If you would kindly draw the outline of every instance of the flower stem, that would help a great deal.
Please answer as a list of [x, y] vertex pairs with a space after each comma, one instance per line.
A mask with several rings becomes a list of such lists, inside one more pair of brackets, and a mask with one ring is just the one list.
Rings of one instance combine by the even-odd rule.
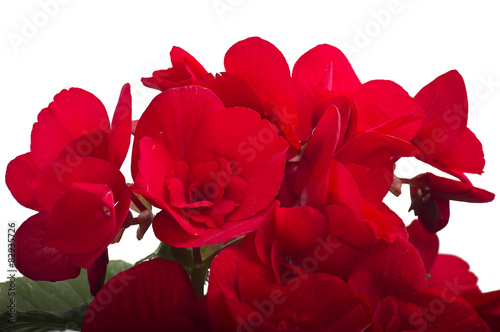
[[197, 266], [192, 269], [191, 274], [191, 281], [192, 283], [197, 297], [200, 297], [204, 295], [204, 292], [205, 284], [208, 272], [208, 268], [203, 266]]

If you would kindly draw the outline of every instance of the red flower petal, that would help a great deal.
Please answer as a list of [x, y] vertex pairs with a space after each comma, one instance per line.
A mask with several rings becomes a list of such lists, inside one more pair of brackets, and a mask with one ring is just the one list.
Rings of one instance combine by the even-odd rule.
[[417, 220], [415, 220], [407, 227], [408, 235], [409, 235], [408, 240], [419, 252], [422, 259], [424, 263], [426, 271], [430, 270], [438, 256], [439, 242], [438, 236], [435, 234], [427, 232]]
[[126, 188], [125, 179], [118, 169], [112, 164], [104, 160], [90, 157], [83, 157], [75, 160], [70, 158], [61, 159], [57, 160], [37, 174], [33, 181], [33, 191], [37, 199], [44, 208], [50, 212], [60, 197], [69, 191], [74, 183], [87, 183], [106, 184], [113, 192], [114, 197], [121, 197], [122, 193]]
[[110, 127], [108, 116], [103, 104], [92, 94], [84, 90], [76, 88], [72, 88], [68, 90], [63, 90], [54, 97], [54, 101], [46, 108], [41, 111], [38, 116], [38, 122], [34, 124], [31, 137], [31, 150], [33, 158], [38, 167], [42, 168], [50, 164], [60, 153], [63, 148], [70, 142], [84, 133], [96, 129], [101, 129], [109, 131]]
[[46, 230], [46, 236], [43, 242], [45, 245], [54, 247], [59, 251], [67, 253], [83, 253], [92, 251], [98, 248], [113, 233], [115, 226], [115, 214], [113, 194], [108, 186], [100, 184], [81, 184], [78, 188], [70, 190], [59, 199], [53, 207]]
[[207, 293], [207, 302], [211, 326], [213, 331], [231, 331], [238, 325], [232, 320], [231, 309], [238, 303], [237, 294], [237, 273], [240, 251], [240, 247], [236, 246], [232, 246], [225, 249], [214, 258], [211, 264], [211, 271], [209, 277], [209, 285]]
[[409, 242], [399, 237], [392, 245], [380, 240], [371, 247], [362, 257], [358, 264], [359, 268], [349, 278], [349, 283], [356, 291], [367, 295], [373, 307], [378, 300], [389, 296], [394, 296], [397, 298], [402, 298], [419, 289], [427, 286], [425, 268], [418, 252]]
[[309, 206], [302, 206], [295, 208], [280, 208], [275, 210], [274, 219], [274, 223], [276, 230], [277, 237], [282, 249], [285, 253], [297, 252], [316, 245], [319, 238], [325, 238], [327, 233], [327, 219], [323, 214]]
[[[298, 114], [298, 119], [297, 134], [300, 140], [304, 141], [308, 138], [311, 131], [311, 115], [317, 103], [324, 94], [328, 91], [333, 91], [349, 93], [361, 84], [353, 70], [348, 60], [340, 50], [330, 45], [322, 44], [313, 48], [300, 57], [295, 64], [293, 70], [293, 81]], [[323, 82], [322, 89], [318, 88], [321, 82]]]
[[197, 86], [189, 86], [180, 88], [170, 89], [163, 92], [154, 98], [139, 120], [135, 133], [132, 156], [132, 174], [135, 179], [138, 169], [138, 163], [140, 155], [139, 147], [139, 143], [144, 136], [148, 136], [161, 142], [175, 160], [184, 160], [187, 146], [198, 126], [214, 113], [224, 108], [222, 102], [209, 90], [205, 88]]
[[123, 86], [113, 117], [109, 138], [110, 149], [109, 154], [109, 161], [114, 164], [118, 168], [120, 168], [127, 154], [130, 144], [130, 138], [132, 130], [131, 108], [132, 104], [130, 90], [130, 84], [127, 83]]
[[195, 299], [195, 294], [188, 276], [180, 264], [162, 259], [155, 259], [140, 264], [120, 273], [107, 282], [91, 303], [85, 315], [82, 331], [109, 331], [113, 330], [130, 331], [139, 331], [146, 330], [151, 331], [164, 330], [191, 331], [195, 323], [188, 317], [187, 308]]
[[417, 188], [430, 191], [434, 196], [449, 200], [461, 201], [465, 202], [478, 203], [490, 202], [494, 199], [495, 195], [492, 193], [482, 189], [474, 187], [468, 184], [451, 179], [437, 176], [431, 173], [423, 173], [410, 180], [411, 185]]
[[212, 154], [218, 157], [222, 157], [230, 162], [233, 175], [239, 176], [248, 182], [248, 188], [244, 191], [245, 199], [241, 205], [226, 217], [227, 221], [237, 220], [249, 217], [266, 207], [276, 195], [284, 175], [285, 155], [288, 144], [278, 135], [275, 127], [265, 120], [261, 120], [258, 114], [248, 109], [240, 108], [231, 108], [215, 113], [200, 126], [191, 139], [186, 155], [186, 162], [193, 167], [196, 163], [197, 156], [204, 154]]
[[16, 245], [15, 260], [15, 264], [20, 273], [31, 279], [35, 280], [58, 281], [76, 278], [80, 273], [80, 268], [74, 265], [70, 255], [62, 253], [52, 248], [47, 247], [41, 244], [46, 234], [46, 227], [49, 220], [49, 213], [45, 212], [41, 212], [31, 217], [21, 224], [16, 233], [14, 239]]
[[421, 158], [425, 161], [435, 159], [439, 157], [453, 146], [460, 138], [463, 134], [467, 126], [468, 108], [466, 88], [462, 77], [456, 70], [452, 70], [438, 77], [420, 90], [414, 98], [419, 101], [425, 113], [425, 118], [420, 129], [412, 142], [421, 149], [422, 153]]
[[42, 211], [43, 207], [37, 202], [32, 190], [32, 182], [39, 169], [33, 161], [31, 152], [19, 156], [12, 160], [7, 166], [5, 178], [6, 184], [9, 189], [16, 200], [22, 205], [33, 210]]
[[193, 84], [202, 76], [207, 74], [207, 72], [199, 62], [192, 56], [181, 48], [174, 46], [170, 53], [172, 67], [166, 70], [158, 70], [153, 73], [153, 77], [140, 79], [145, 86], [163, 91], [175, 87], [179, 87]]
[[464, 332], [481, 331], [485, 331], [483, 323], [477, 313], [466, 300], [442, 289], [434, 288], [423, 288], [406, 297], [404, 300], [415, 304], [420, 307], [422, 314], [422, 318], [415, 316], [410, 316], [410, 322], [417, 324], [423, 324], [423, 331], [435, 331], [452, 332], [459, 331]]
[[325, 205], [327, 201], [327, 195], [329, 184], [329, 178], [330, 168], [339, 138], [340, 130], [340, 116], [336, 107], [332, 106], [323, 114], [320, 121], [314, 131], [304, 151], [303, 156], [298, 166], [295, 181], [295, 193], [300, 199], [300, 205], [309, 205], [315, 207], [319, 207]]
[[264, 103], [268, 102], [276, 104], [283, 108], [294, 124], [297, 123], [297, 115], [293, 98], [293, 87], [289, 67], [283, 55], [274, 45], [269, 42], [257, 37], [252, 37], [236, 43], [227, 51], [224, 60], [224, 65], [227, 72], [234, 74], [247, 82], [254, 90], [258, 92], [260, 100]]
[[164, 210], [157, 214], [153, 221], [153, 229], [157, 238], [170, 245], [178, 247], [197, 247], [224, 242], [232, 239], [241, 237], [250, 232], [255, 230], [272, 210], [273, 202], [271, 202], [269, 206], [265, 208], [257, 214], [249, 218], [236, 221], [226, 221], [219, 229], [209, 228], [202, 228], [200, 233], [196, 235], [187, 232], [184, 228], [179, 225], [179, 221], [168, 212]]
[[470, 129], [466, 128], [463, 134], [453, 146], [433, 161], [436, 163], [440, 164], [443, 168], [455, 171], [462, 172], [480, 174], [482, 173], [485, 165], [484, 155], [481, 143]]
[[[353, 97], [357, 105], [358, 117], [358, 125], [357, 130], [362, 131], [375, 130], [407, 141], [411, 140], [419, 130], [421, 125], [424, 114], [417, 101], [410, 97], [402, 87], [391, 81], [385, 80], [375, 80], [364, 83], [353, 92]], [[388, 125], [392, 121], [396, 121], [398, 125]], [[406, 121], [399, 121], [402, 116]]]
[[445, 289], [450, 292], [462, 297], [467, 294], [479, 291], [477, 284], [478, 279], [474, 273], [470, 272], [468, 263], [458, 257], [451, 255], [439, 254], [436, 260], [429, 272], [430, 276], [428, 283], [429, 287], [433, 287]]

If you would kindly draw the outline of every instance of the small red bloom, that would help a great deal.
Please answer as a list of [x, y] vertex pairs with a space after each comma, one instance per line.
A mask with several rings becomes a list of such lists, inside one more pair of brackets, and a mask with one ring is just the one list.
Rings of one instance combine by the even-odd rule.
[[89, 281], [93, 295], [102, 287], [108, 259], [107, 247], [114, 239], [127, 216], [131, 198], [124, 178], [119, 169], [129, 148], [131, 128], [131, 109], [130, 88], [128, 84], [123, 87], [111, 125], [105, 108], [95, 96], [83, 90], [75, 88], [64, 90], [55, 96], [53, 102], [38, 115], [38, 122], [33, 125], [31, 151], [12, 160], [7, 167], [6, 180], [7, 185], [18, 202], [27, 207], [41, 212], [25, 221], [16, 234], [16, 268], [30, 279], [55, 281], [75, 278], [83, 267], [89, 270]]

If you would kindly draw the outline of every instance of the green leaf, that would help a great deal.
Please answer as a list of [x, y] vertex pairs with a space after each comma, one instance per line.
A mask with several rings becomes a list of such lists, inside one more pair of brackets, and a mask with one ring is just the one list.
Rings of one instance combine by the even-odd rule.
[[[0, 331], [52, 331], [72, 329], [78, 329], [81, 325], [85, 311], [92, 299], [89, 290], [86, 270], [83, 270], [77, 278], [60, 282], [34, 281], [25, 277], [16, 278], [14, 282], [8, 281], [0, 284], [0, 310], [4, 311], [0, 316]], [[107, 268], [106, 282], [115, 275], [133, 266], [123, 261], [110, 261]], [[10, 314], [16, 312], [16, 324], [9, 323]], [[15, 307], [12, 312], [8, 309], [14, 307], [11, 303], [15, 303]]]

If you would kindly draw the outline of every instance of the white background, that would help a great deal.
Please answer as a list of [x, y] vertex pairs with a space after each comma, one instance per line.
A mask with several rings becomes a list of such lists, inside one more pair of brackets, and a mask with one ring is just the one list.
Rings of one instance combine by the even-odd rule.
[[[500, 163], [498, 145], [500, 138], [500, 59], [498, 1], [471, 1], [432, 0], [302, 1], [231, 0], [169, 1], [26, 0], [21, 1], [2, 1], [0, 5], [0, 75], [1, 141], [0, 168], [3, 175], [9, 160], [29, 150], [31, 128], [39, 111], [50, 103], [54, 95], [63, 89], [75, 86], [88, 90], [102, 100], [110, 113], [114, 110], [121, 86], [128, 81], [132, 84], [134, 120], [138, 118], [156, 92], [142, 87], [140, 78], [151, 74], [154, 69], [164, 69], [170, 67], [169, 52], [172, 46], [180, 46], [192, 54], [211, 72], [223, 71], [223, 55], [233, 43], [250, 36], [259, 36], [272, 42], [283, 52], [291, 67], [301, 54], [320, 43], [328, 43], [339, 47], [345, 51], [362, 82], [380, 78], [395, 80], [412, 95], [437, 76], [455, 68], [464, 76], [470, 99], [469, 126], [482, 141], [487, 161], [484, 175], [471, 177], [474, 185], [500, 193]], [[498, 215], [500, 204], [498, 200], [488, 204], [452, 204], [451, 219], [447, 228], [440, 233], [442, 252], [456, 254], [467, 260], [478, 277], [481, 288], [486, 291], [500, 288], [500, 221]], [[1, 246], [0, 269], [6, 271], [6, 242], [7, 222], [15, 221], [19, 224], [34, 213], [20, 206], [11, 196], [3, 181], [0, 181], [1, 222], [0, 229]], [[153, 251], [158, 243], [151, 230], [141, 242], [134, 239], [135, 229], [130, 229], [121, 243], [110, 247], [110, 259], [122, 259], [133, 262]], [[388, 201], [407, 223], [413, 219], [406, 211], [410, 202], [406, 189], [402, 196]], [[401, 175], [411, 177], [422, 171], [417, 162], [407, 162], [398, 166]], [[130, 180], [130, 172], [127, 160], [122, 170]]]

